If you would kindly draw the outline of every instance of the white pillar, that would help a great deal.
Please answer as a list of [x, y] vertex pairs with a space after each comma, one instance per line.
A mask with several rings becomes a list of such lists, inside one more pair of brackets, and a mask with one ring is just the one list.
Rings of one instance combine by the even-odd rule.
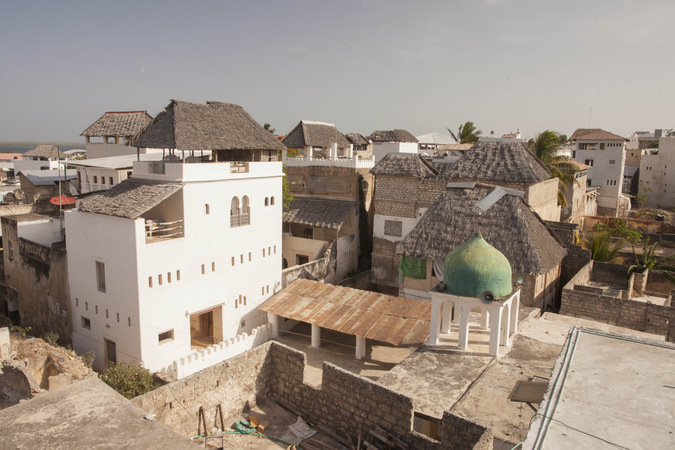
[[330, 149], [330, 158], [331, 160], [335, 160], [337, 157], [337, 143], [332, 143]]
[[499, 345], [500, 337], [500, 319], [501, 315], [499, 311], [494, 311], [490, 316], [490, 335], [489, 354], [492, 356], [498, 356]]
[[313, 151], [312, 146], [306, 146], [305, 149], [306, 149], [305, 154], [306, 152], [306, 159], [307, 161], [311, 161], [313, 155]]
[[482, 307], [481, 308], [481, 330], [487, 330], [489, 321], [490, 314], [486, 308]]
[[311, 324], [311, 346], [315, 348], [319, 348], [321, 345], [321, 328], [315, 324]]
[[271, 327], [272, 335], [272, 339], [278, 338], [279, 334], [278, 322], [278, 315], [267, 312], [268, 320], [268, 321]]
[[520, 289], [512, 298], [511, 304], [510, 319], [510, 324], [511, 334], [518, 333], [518, 323], [519, 307]]
[[506, 308], [502, 308], [501, 314], [499, 314], [503, 316], [499, 324], [503, 326], [503, 329], [500, 329], [500, 332], [502, 332], [501, 338], [500, 338], [502, 345], [506, 346], [510, 346], [510, 324], [511, 318], [510, 316], [511, 308], [509, 307], [507, 312]]
[[470, 305], [460, 304], [459, 309], [460, 320], [459, 327], [459, 333], [458, 342], [460, 350], [468, 350], [469, 320], [469, 314], [471, 309]]
[[366, 356], [366, 338], [364, 337], [356, 336], [356, 359], [360, 360]]
[[353, 150], [353, 144], [350, 144], [348, 148], [348, 155], [347, 153], [348, 158], [352, 159], [354, 157]]
[[427, 343], [431, 345], [437, 345], [439, 340], [440, 318], [440, 308], [442, 300], [432, 297], [432, 307], [431, 314], [430, 331], [429, 338]]
[[443, 309], [441, 327], [441, 333], [449, 333], [451, 329], [452, 313], [452, 304], [453, 306], [452, 300], [448, 299], [443, 301]]

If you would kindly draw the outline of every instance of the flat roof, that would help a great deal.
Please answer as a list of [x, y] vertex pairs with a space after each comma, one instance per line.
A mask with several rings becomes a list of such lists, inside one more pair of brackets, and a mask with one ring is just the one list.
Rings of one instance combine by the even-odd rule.
[[550, 378], [547, 392], [540, 406], [523, 445], [523, 449], [634, 448], [672, 448], [675, 443], [675, 420], [673, 414], [675, 410], [675, 348], [674, 344], [596, 330], [588, 328], [574, 327], [570, 331]]
[[260, 306], [258, 309], [283, 317], [315, 325], [344, 333], [395, 345], [405, 345], [423, 343], [428, 337], [431, 306], [431, 302], [396, 297], [369, 291], [365, 291], [307, 280], [296, 280], [289, 286]]
[[0, 411], [0, 448], [69, 449], [83, 448], [92, 449], [103, 448], [188, 449], [198, 447], [190, 444], [187, 440], [156, 420], [145, 419], [146, 412], [116, 392], [95, 376], [54, 391], [41, 394], [35, 398], [4, 409]]

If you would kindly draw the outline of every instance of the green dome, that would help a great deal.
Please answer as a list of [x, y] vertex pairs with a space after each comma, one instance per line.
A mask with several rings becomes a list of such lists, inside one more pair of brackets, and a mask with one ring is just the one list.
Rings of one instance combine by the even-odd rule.
[[496, 298], [508, 295], [512, 290], [512, 272], [510, 264], [506, 257], [498, 250], [485, 241], [479, 232], [475, 236], [449, 253], [445, 260], [444, 269], [444, 279], [445, 291], [452, 294], [468, 297], [480, 298], [483, 292], [491, 291]]

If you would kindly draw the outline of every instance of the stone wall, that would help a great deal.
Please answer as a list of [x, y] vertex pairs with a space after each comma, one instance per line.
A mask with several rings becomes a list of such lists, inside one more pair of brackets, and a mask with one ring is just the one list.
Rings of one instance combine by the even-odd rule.
[[346, 287], [350, 287], [356, 289], [367, 290], [371, 290], [371, 271], [369, 270], [349, 278], [347, 278], [337, 283], [337, 285]]
[[[563, 288], [560, 314], [576, 317], [580, 317], [644, 332], [665, 336], [668, 341], [675, 342], [675, 307], [635, 301], [629, 299], [606, 296], [597, 289], [590, 288], [583, 286], [592, 279], [595, 265], [601, 266], [603, 263], [590, 262]], [[607, 274], [606, 267], [600, 267], [600, 273]]]
[[197, 435], [199, 406], [205, 407], [207, 427], [213, 425], [217, 405], [221, 405], [225, 418], [234, 416], [242, 412], [247, 404], [252, 406], [267, 396], [292, 411], [321, 424], [321, 427], [340, 436], [348, 435], [355, 443], [360, 425], [364, 434], [376, 426], [380, 426], [417, 449], [463, 448], [492, 449], [492, 430], [445, 412], [440, 427], [442, 442], [435, 441], [412, 430], [414, 413], [413, 400], [365, 378], [355, 375], [329, 363], [324, 363], [321, 388], [316, 388], [302, 382], [307, 359], [305, 354], [277, 342], [269, 342], [246, 353], [183, 379], [164, 386], [132, 400], [147, 412], [156, 414], [156, 419], [186, 437]]

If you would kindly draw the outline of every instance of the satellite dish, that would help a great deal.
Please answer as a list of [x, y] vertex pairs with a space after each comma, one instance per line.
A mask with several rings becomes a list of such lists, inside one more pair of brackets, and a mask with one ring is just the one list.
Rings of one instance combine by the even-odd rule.
[[494, 294], [491, 291], [487, 290], [481, 294], [481, 299], [484, 304], [489, 304], [493, 302], [495, 298]]
[[14, 195], [16, 199], [20, 200], [24, 200], [25, 198], [25, 192], [20, 189], [18, 189], [14, 191]]

